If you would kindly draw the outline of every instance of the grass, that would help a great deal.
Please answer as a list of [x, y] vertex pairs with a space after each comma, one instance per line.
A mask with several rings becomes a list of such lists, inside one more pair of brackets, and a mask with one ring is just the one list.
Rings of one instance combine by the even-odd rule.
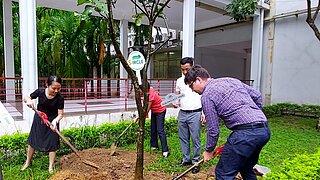
[[[298, 154], [314, 154], [320, 146], [319, 132], [314, 128], [318, 121], [317, 119], [306, 118], [287, 116], [283, 116], [285, 117], [271, 118], [269, 120], [272, 135], [270, 141], [263, 149], [260, 155], [259, 164], [270, 168], [273, 172], [277, 171], [285, 159], [292, 159]], [[9, 163], [2, 164], [3, 174], [4, 179], [9, 180], [21, 179], [36, 180], [42, 180], [47, 179], [51, 176], [48, 172], [48, 155], [37, 154], [33, 161], [33, 167], [23, 172], [19, 172], [20, 169], [24, 160], [23, 159], [21, 164]], [[167, 137], [171, 155], [167, 159], [162, 158], [162, 154], [161, 151], [153, 152], [158, 156], [150, 166], [145, 167], [145, 171], [153, 170], [165, 172], [171, 174], [175, 172], [183, 172], [186, 168], [176, 167], [176, 165], [182, 158], [182, 156], [179, 141], [177, 134]], [[223, 144], [230, 132], [224, 125], [220, 125], [221, 129], [218, 145]], [[203, 170], [217, 163], [218, 159], [216, 159], [202, 165]], [[149, 135], [146, 133], [145, 148], [146, 151], [150, 151], [149, 140]], [[202, 128], [201, 142], [203, 148], [205, 145], [205, 128]], [[136, 149], [136, 144], [132, 144], [125, 147], [119, 147], [123, 149]]]
[[[270, 140], [261, 152], [258, 164], [269, 167], [273, 173], [277, 170], [285, 159], [292, 159], [298, 154], [312, 154], [317, 152], [317, 150], [320, 146], [319, 132], [314, 128], [318, 120], [316, 119], [287, 116], [281, 117], [273, 118], [269, 119], [269, 123], [272, 135]], [[174, 166], [182, 159], [182, 157], [178, 136], [176, 135], [167, 138], [171, 154], [167, 159], [161, 158], [161, 152], [158, 152], [159, 156], [152, 165], [146, 167], [146, 170], [153, 170], [162, 171], [170, 174], [174, 172], [183, 172], [184, 168]], [[230, 132], [224, 125], [222, 125], [218, 145], [220, 145], [224, 143]], [[205, 145], [205, 140], [206, 136], [205, 132], [205, 128], [203, 128], [201, 136], [201, 143], [203, 148]], [[217, 163], [218, 159], [216, 159], [203, 165], [202, 168], [207, 168]], [[149, 150], [149, 140], [145, 141], [146, 150]], [[135, 149], [135, 145], [131, 145], [126, 148]]]
[[6, 164], [2, 165], [3, 171], [3, 175], [4, 179], [9, 180], [42, 180], [47, 179], [51, 176], [48, 172], [48, 164], [49, 160], [47, 155], [41, 155], [43, 156], [38, 156], [34, 158], [33, 159], [31, 168], [29, 168], [22, 172], [20, 172], [20, 168], [21, 168], [23, 164], [15, 165], [17, 164]]

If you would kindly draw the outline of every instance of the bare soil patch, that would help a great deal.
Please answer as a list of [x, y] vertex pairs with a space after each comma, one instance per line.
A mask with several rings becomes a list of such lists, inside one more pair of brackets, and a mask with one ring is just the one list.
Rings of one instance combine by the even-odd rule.
[[[100, 167], [99, 169], [89, 166], [83, 163], [78, 156], [74, 153], [66, 155], [60, 158], [59, 163], [59, 170], [49, 180], [100, 180], [104, 179], [113, 180], [128, 180], [133, 179], [134, 175], [135, 166], [136, 160], [136, 151], [126, 151], [117, 149], [117, 153], [116, 156], [111, 156], [109, 149], [98, 148], [86, 149], [88, 150], [79, 151], [79, 153], [84, 160], [90, 161], [94, 163]], [[173, 179], [170, 175], [162, 172], [148, 171], [144, 171], [144, 179], [152, 180], [165, 179]], [[144, 165], [149, 165], [156, 156], [145, 151], [144, 156]]]
[[[61, 157], [58, 162], [59, 168], [55, 173], [49, 180], [130, 180], [134, 178], [134, 174], [136, 159], [136, 151], [130, 151], [117, 149], [116, 156], [110, 156], [110, 149], [96, 148], [91, 149], [87, 149], [79, 152], [80, 155], [83, 159], [94, 163], [100, 167], [99, 169], [89, 166], [83, 163], [78, 156], [74, 153], [69, 154]], [[190, 172], [180, 179], [183, 180], [214, 180], [214, 166], [206, 170], [202, 169], [199, 173], [193, 174]], [[149, 180], [170, 180], [182, 172], [177, 172], [173, 174], [168, 174], [163, 172], [155, 171], [144, 171], [144, 179]], [[144, 166], [150, 165], [156, 157], [156, 155], [145, 151], [144, 156]]]

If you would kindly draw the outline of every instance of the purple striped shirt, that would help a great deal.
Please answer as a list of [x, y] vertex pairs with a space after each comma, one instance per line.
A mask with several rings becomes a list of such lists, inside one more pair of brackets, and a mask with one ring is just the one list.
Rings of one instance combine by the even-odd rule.
[[209, 79], [206, 84], [201, 98], [202, 108], [206, 118], [207, 134], [206, 151], [210, 152], [214, 150], [219, 137], [219, 117], [222, 118], [226, 127], [230, 129], [238, 125], [251, 123], [258, 122], [263, 122], [268, 120], [262, 111], [262, 98], [260, 93], [251, 87], [243, 83], [239, 80], [232, 78], [219, 78], [217, 79]]

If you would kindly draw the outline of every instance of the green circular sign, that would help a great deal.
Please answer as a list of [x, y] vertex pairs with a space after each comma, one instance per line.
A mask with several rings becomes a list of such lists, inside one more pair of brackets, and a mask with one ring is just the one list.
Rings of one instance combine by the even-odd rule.
[[138, 51], [134, 51], [130, 53], [127, 62], [131, 69], [136, 70], [134, 71], [139, 71], [143, 69], [145, 63], [145, 59], [143, 55], [143, 54]]

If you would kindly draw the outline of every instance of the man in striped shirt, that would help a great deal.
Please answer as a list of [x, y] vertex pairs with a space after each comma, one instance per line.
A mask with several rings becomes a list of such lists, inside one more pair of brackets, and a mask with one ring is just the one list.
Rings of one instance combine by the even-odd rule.
[[213, 158], [213, 153], [219, 137], [219, 118], [221, 118], [228, 129], [232, 130], [232, 132], [229, 136], [223, 150], [215, 171], [217, 179], [233, 179], [239, 171], [243, 179], [256, 179], [256, 176], [253, 170], [254, 165], [258, 162], [259, 155], [262, 148], [270, 140], [270, 132], [266, 117], [262, 111], [262, 98], [260, 93], [249, 86], [234, 78], [220, 78], [216, 79], [210, 78], [208, 71], [200, 66], [195, 66], [187, 72], [184, 82], [194, 91], [201, 95], [201, 102], [203, 111], [206, 117], [207, 135], [207, 140], [205, 149], [203, 156], [205, 162]]

